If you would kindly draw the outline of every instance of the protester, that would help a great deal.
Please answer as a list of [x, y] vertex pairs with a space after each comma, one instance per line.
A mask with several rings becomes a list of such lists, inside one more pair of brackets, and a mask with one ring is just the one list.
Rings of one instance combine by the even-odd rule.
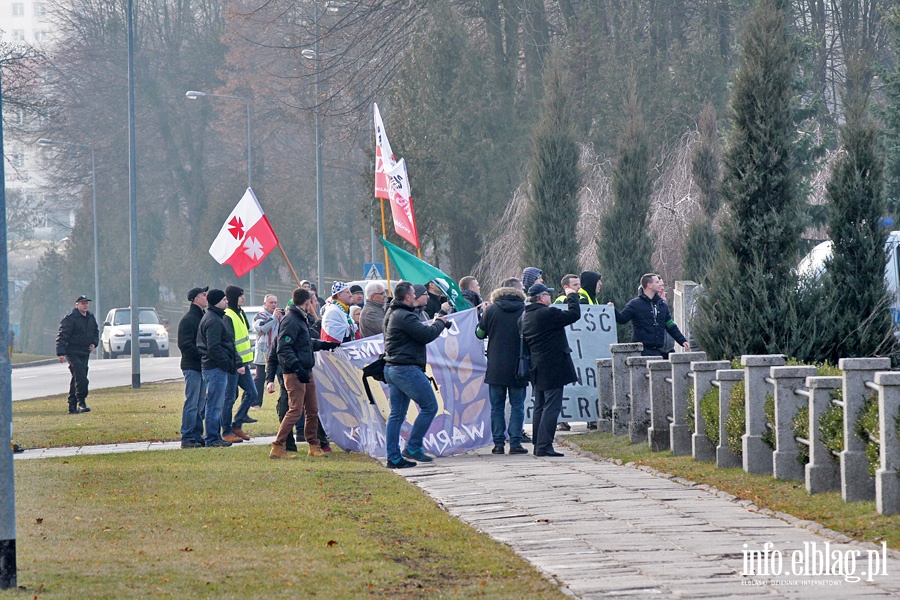
[[309, 336], [309, 318], [305, 311], [309, 309], [310, 291], [298, 287], [292, 294], [293, 303], [280, 325], [277, 346], [277, 354], [288, 393], [289, 408], [280, 424], [275, 441], [271, 443], [270, 458], [285, 458], [289, 457], [285, 447], [286, 441], [300, 417], [301, 413], [305, 413], [305, 438], [309, 446], [308, 455], [314, 457], [328, 456], [320, 446], [317, 435], [318, 415], [318, 405], [315, 382], [312, 373], [315, 363], [313, 351], [336, 348], [341, 343], [316, 340]]
[[360, 329], [361, 337], [367, 337], [383, 333], [383, 324], [387, 295], [385, 285], [378, 281], [372, 281], [366, 284], [365, 292], [366, 300], [361, 312], [359, 325]]
[[561, 409], [563, 386], [578, 380], [564, 328], [580, 319], [579, 294], [572, 291], [567, 297], [567, 311], [550, 307], [553, 290], [542, 284], [535, 284], [527, 291], [530, 303], [526, 306], [523, 321], [524, 338], [531, 355], [531, 382], [535, 392], [533, 417], [534, 455], [539, 456], [564, 456], [552, 448], [558, 417]]
[[349, 287], [346, 283], [338, 281], [332, 285], [331, 302], [325, 306], [322, 318], [321, 333], [321, 340], [331, 342], [345, 342], [357, 339], [358, 327], [350, 317], [349, 310], [352, 295]]
[[461, 278], [459, 284], [463, 298], [468, 301], [471, 306], [477, 309], [479, 320], [483, 314], [484, 308], [482, 305], [484, 302], [480, 295], [480, 284], [474, 276], [466, 276]]
[[[641, 277], [638, 296], [628, 302], [622, 311], [615, 309], [616, 323], [624, 324], [632, 321], [632, 342], [639, 342], [643, 344], [642, 356], [660, 356], [667, 359], [669, 354], [665, 349], [666, 333], [689, 352], [690, 345], [678, 328], [671, 316], [668, 306], [661, 294], [665, 292], [665, 284], [657, 274], [649, 273]], [[610, 301], [609, 306], [615, 306]]]
[[225, 319], [225, 310], [227, 303], [225, 292], [218, 289], [212, 289], [207, 293], [208, 305], [207, 310], [200, 322], [197, 338], [197, 348], [201, 355], [201, 360], [203, 384], [206, 388], [205, 417], [206, 434], [204, 440], [206, 447], [225, 447], [233, 445], [221, 437], [222, 411], [225, 397], [228, 375], [243, 369], [242, 362], [235, 349], [234, 334], [230, 319]]
[[442, 306], [447, 300], [439, 286], [433, 281], [429, 281], [426, 286], [427, 290], [427, 302], [423, 306], [422, 311], [428, 319], [432, 319], [437, 315], [444, 314], [442, 310]]
[[[562, 304], [566, 302], [567, 296], [571, 293], [579, 293], [581, 289], [581, 284], [579, 276], [572, 274], [566, 274], [561, 279], [560, 283], [563, 293], [554, 300], [554, 304]], [[579, 299], [580, 303], [583, 303], [580, 297]]]
[[516, 378], [516, 368], [520, 350], [520, 334], [519, 323], [525, 308], [525, 294], [514, 286], [497, 288], [491, 295], [491, 302], [484, 311], [476, 330], [476, 336], [480, 339], [487, 339], [487, 368], [484, 381], [489, 387], [489, 395], [491, 406], [491, 429], [494, 446], [492, 454], [504, 454], [507, 431], [505, 408], [508, 396], [510, 408], [509, 428], [510, 454], [528, 454], [527, 450], [522, 445], [522, 434], [524, 419], [524, 404], [527, 381]]
[[203, 424], [200, 417], [205, 401], [205, 391], [202, 375], [202, 357], [197, 347], [197, 336], [204, 311], [208, 305], [207, 288], [194, 287], [186, 294], [191, 306], [179, 322], [177, 343], [181, 356], [180, 364], [185, 382], [185, 400], [182, 413], [181, 434], [181, 448], [198, 448], [203, 446]]
[[362, 307], [364, 303], [364, 290], [359, 284], [355, 284], [350, 287], [350, 291], [351, 297], [349, 305]]
[[350, 318], [357, 327], [358, 329], [360, 322], [360, 314], [362, 309], [359, 305], [355, 305], [355, 304], [350, 306], [349, 312]]
[[56, 341], [56, 354], [60, 363], [67, 362], [71, 376], [68, 397], [68, 414], [76, 414], [90, 412], [90, 408], [86, 404], [86, 398], [89, 393], [88, 366], [90, 354], [99, 345], [99, 329], [94, 314], [88, 310], [91, 300], [81, 294], [75, 301], [75, 308], [61, 320]]
[[[275, 393], [275, 382], [277, 379], [279, 386], [279, 396], [276, 402], [276, 413], [281, 424], [289, 408], [288, 399], [288, 395], [284, 384], [283, 373], [278, 362], [277, 351], [277, 337], [270, 348], [266, 369], [266, 389], [269, 394]], [[297, 452], [297, 447], [292, 434], [289, 434], [285, 441], [285, 450], [288, 452]], [[290, 300], [288, 307], [292, 306], [292, 300]], [[297, 425], [299, 428], [299, 420]]]
[[[253, 423], [257, 420], [248, 416], [250, 406], [256, 402], [256, 387], [251, 370], [253, 359], [253, 353], [249, 336], [249, 324], [242, 308], [245, 298], [243, 288], [231, 285], [225, 288], [227, 306], [224, 317], [230, 319], [234, 333], [235, 349], [242, 363], [243, 368], [228, 375], [226, 392], [222, 413], [222, 423], [223, 439], [235, 443], [251, 439], [243, 430], [244, 423]], [[236, 414], [232, 415], [232, 410], [238, 394], [238, 387], [245, 392]]]
[[[314, 340], [321, 340], [321, 335], [320, 329], [321, 325], [321, 321], [317, 316], [317, 306], [315, 297], [311, 296], [308, 304], [304, 310], [310, 324], [310, 337]], [[317, 430], [317, 436], [322, 450], [327, 453], [332, 451], [326, 430], [325, 430], [320, 417], [316, 419], [318, 420]], [[298, 426], [298, 433], [296, 439], [299, 442], [305, 440]], [[305, 418], [305, 414], [301, 413], [300, 422], [302, 423]]]
[[285, 312], [277, 308], [277, 297], [273, 294], [267, 294], [264, 299], [263, 307], [255, 316], [252, 326], [257, 335], [253, 361], [255, 368], [254, 381], [257, 394], [256, 401], [251, 407], [261, 407], [263, 402], [263, 393], [266, 377], [266, 366], [269, 350], [277, 337], [278, 326]]
[[536, 283], [543, 283], [542, 273], [541, 269], [534, 267], [526, 267], [523, 271], [521, 279], [523, 286], [523, 290], [527, 292], [530, 288], [530, 287]]
[[[428, 293], [424, 286], [401, 281], [395, 288], [393, 301], [386, 312], [384, 327], [385, 367], [384, 372], [390, 391], [390, 413], [386, 428], [387, 468], [406, 468], [416, 466], [417, 462], [430, 462], [434, 459], [425, 453], [422, 447], [424, 437], [437, 411], [437, 402], [432, 387], [424, 372], [426, 367], [426, 345], [436, 339], [450, 323], [445, 316], [438, 316], [429, 324], [422, 322], [415, 312], [415, 306], [424, 306], [428, 301]], [[410, 400], [414, 400], [419, 408], [419, 414], [414, 423], [407, 443], [402, 453], [399, 446], [400, 430], [408, 411]]]

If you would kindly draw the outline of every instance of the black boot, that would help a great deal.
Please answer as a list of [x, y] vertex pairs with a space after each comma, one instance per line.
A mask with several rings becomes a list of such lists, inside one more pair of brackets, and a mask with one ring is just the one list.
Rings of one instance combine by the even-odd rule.
[[80, 401], [77, 406], [79, 411], [83, 413], [90, 412], [91, 410], [88, 406], [87, 408], [85, 401]]

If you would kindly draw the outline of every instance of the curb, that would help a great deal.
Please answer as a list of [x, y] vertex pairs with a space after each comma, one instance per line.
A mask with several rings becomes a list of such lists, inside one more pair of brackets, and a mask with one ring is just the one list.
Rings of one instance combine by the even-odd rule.
[[13, 364], [11, 366], [12, 369], [31, 367], [41, 366], [53, 364], [58, 363], [58, 359], [45, 359], [43, 360], [35, 361], [23, 363]]
[[[799, 528], [804, 529], [837, 542], [860, 546], [864, 548], [881, 550], [881, 546], [871, 542], [861, 541], [825, 527], [818, 522], [800, 519], [787, 513], [759, 507], [749, 500], [743, 500], [736, 496], [707, 484], [702, 484], [677, 476], [660, 471], [646, 465], [639, 465], [633, 462], [626, 463], [619, 459], [604, 457], [590, 451], [583, 450], [576, 443], [564, 440], [564, 444], [579, 454], [596, 461], [643, 471], [653, 476], [667, 479], [685, 486], [702, 490], [741, 506], [752, 512], [779, 519]], [[888, 547], [886, 552], [900, 561], [900, 551]]]

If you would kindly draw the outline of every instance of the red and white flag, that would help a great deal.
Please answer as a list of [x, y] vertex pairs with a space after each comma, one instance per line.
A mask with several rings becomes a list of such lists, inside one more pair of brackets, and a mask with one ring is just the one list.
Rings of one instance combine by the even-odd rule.
[[231, 266], [238, 278], [242, 276], [260, 264], [271, 250], [277, 246], [278, 240], [253, 191], [249, 187], [239, 202], [227, 219], [209, 250], [214, 259], [221, 264]]
[[393, 220], [396, 233], [415, 247], [420, 248], [412, 203], [408, 176], [405, 159], [401, 158], [393, 167], [384, 169], [391, 187], [391, 196], [390, 201]]
[[386, 170], [395, 167], [396, 163], [385, 130], [377, 104], [374, 104], [374, 124], [376, 140], [375, 157], [375, 190], [374, 197], [390, 200], [392, 195], [391, 189]]

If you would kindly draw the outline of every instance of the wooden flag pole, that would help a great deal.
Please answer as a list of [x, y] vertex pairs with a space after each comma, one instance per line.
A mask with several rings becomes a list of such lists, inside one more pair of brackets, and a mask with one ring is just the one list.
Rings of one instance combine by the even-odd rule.
[[[387, 282], [387, 292], [390, 297], [392, 292], [391, 287], [391, 280], [389, 260], [387, 248], [383, 244], [384, 260]], [[380, 200], [382, 231], [382, 237], [386, 240], [386, 226], [384, 204], [384, 200], [382, 197]]]
[[299, 278], [296, 273], [290, 261], [287, 256], [285, 251], [279, 239], [278, 243], [278, 247], [285, 261], [296, 281], [299, 288], [301, 284]]

